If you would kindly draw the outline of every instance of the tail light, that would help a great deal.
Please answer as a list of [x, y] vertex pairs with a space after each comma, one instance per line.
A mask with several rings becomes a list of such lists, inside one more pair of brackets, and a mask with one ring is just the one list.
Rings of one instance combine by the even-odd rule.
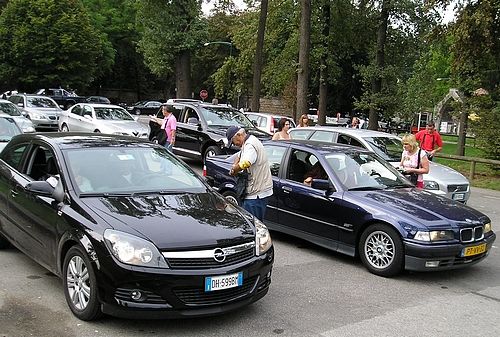
[[206, 169], [206, 165], [203, 165], [203, 168], [202, 173], [203, 177], [206, 177], [207, 175]]

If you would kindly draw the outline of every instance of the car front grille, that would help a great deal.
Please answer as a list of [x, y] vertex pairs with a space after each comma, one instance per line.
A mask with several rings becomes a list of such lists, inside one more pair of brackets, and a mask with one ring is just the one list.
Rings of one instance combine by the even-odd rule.
[[229, 302], [248, 295], [253, 292], [259, 279], [259, 276], [253, 276], [243, 281], [242, 286], [228, 289], [205, 292], [203, 288], [181, 288], [173, 289], [174, 294], [178, 297], [178, 299], [187, 305], [215, 305]]
[[[164, 252], [162, 253], [171, 269], [196, 269], [217, 268], [237, 264], [251, 259], [255, 254], [255, 246], [254, 242], [250, 242], [239, 245], [208, 250], [182, 252]], [[215, 259], [215, 251], [223, 252], [224, 259]]]
[[448, 191], [449, 193], [462, 192], [467, 192], [469, 187], [469, 185], [467, 184], [461, 184], [459, 185], [448, 185]]
[[57, 117], [55, 116], [49, 116], [49, 119], [52, 120], [57, 120]]
[[470, 242], [482, 240], [484, 236], [483, 230], [483, 226], [477, 226], [473, 228], [464, 228], [460, 230], [460, 241], [465, 243]]

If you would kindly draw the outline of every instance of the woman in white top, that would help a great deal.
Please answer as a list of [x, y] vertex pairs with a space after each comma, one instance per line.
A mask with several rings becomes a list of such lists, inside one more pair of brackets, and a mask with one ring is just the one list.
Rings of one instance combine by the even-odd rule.
[[288, 131], [290, 128], [290, 122], [289, 120], [285, 118], [281, 118], [279, 122], [279, 126], [278, 130], [273, 136], [272, 140], [286, 140], [290, 139], [290, 137], [288, 133]]
[[[407, 134], [402, 137], [403, 147], [403, 151], [401, 160], [400, 165], [404, 170], [404, 174], [408, 176], [411, 181], [415, 183], [417, 188], [424, 188], [423, 174], [429, 173], [429, 161], [427, 157], [426, 152], [420, 149], [416, 140], [415, 135], [411, 134]], [[414, 180], [416, 175], [416, 181]]]

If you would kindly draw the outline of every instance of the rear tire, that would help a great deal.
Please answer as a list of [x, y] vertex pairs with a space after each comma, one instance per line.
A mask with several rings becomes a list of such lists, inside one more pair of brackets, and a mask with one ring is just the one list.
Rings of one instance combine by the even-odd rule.
[[222, 152], [220, 148], [216, 146], [209, 146], [205, 151], [203, 157], [203, 163], [207, 162], [206, 161], [206, 158], [217, 155], [220, 155]]
[[372, 273], [380, 276], [387, 277], [393, 276], [401, 272], [404, 266], [404, 249], [402, 241], [395, 229], [385, 224], [374, 224], [365, 229], [360, 238], [358, 249], [361, 260], [367, 269]]
[[90, 260], [84, 250], [79, 246], [72, 246], [69, 250], [65, 257], [63, 265], [63, 281], [65, 297], [68, 305], [75, 316], [80, 319], [86, 321], [94, 320], [102, 316], [100, 305], [98, 298], [98, 290], [97, 281], [94, 269]]

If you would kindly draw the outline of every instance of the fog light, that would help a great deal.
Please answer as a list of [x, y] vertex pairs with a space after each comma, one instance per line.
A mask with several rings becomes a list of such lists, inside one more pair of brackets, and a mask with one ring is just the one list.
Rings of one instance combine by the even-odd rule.
[[441, 261], [426, 261], [425, 266], [426, 267], [432, 268], [434, 267], [438, 267], [440, 262]]
[[134, 291], [132, 291], [131, 296], [132, 299], [136, 301], [137, 301], [141, 300], [142, 296], [142, 293], [140, 291], [136, 290]]

